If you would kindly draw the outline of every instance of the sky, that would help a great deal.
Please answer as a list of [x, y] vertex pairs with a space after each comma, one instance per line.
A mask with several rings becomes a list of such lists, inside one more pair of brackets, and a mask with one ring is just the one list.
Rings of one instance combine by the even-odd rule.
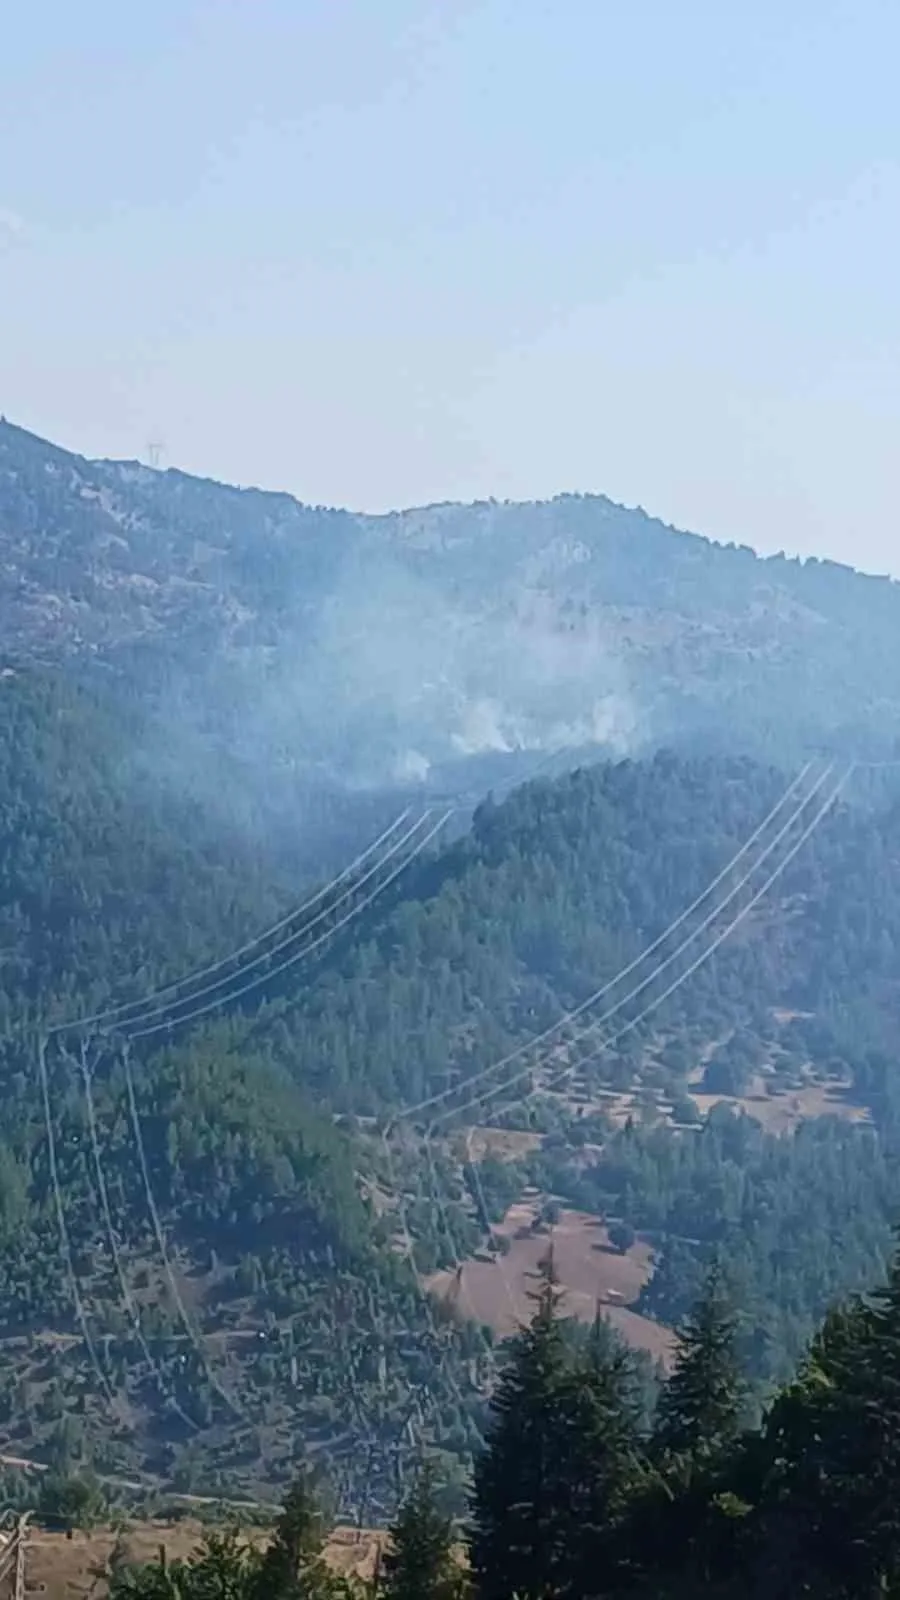
[[164, 0], [139, 8], [113, 0], [37, 0], [4, 16], [0, 72], [0, 412], [83, 454], [145, 458], [226, 480], [288, 490], [306, 501], [375, 510], [447, 499], [547, 497], [562, 491], [600, 492], [721, 540], [825, 556], [900, 575], [897, 493], [900, 427], [900, 9], [895, 0], [757, 0], [751, 7], [708, 0]]

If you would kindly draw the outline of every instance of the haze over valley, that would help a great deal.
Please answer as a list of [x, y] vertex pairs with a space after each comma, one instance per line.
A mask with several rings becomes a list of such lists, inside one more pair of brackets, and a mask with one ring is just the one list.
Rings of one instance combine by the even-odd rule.
[[900, 678], [900, 586], [824, 562], [787, 561], [715, 545], [593, 496], [529, 505], [437, 506], [374, 519], [128, 463], [86, 462], [5, 422], [0, 428], [0, 928], [5, 1118], [0, 1149], [0, 1395], [7, 1456], [126, 1477], [184, 1493], [277, 1495], [303, 1452], [326, 1466], [346, 1514], [387, 1515], [398, 1479], [426, 1439], [457, 1499], [486, 1417], [500, 1343], [526, 1309], [533, 1275], [552, 1244], [571, 1316], [591, 1320], [597, 1308], [633, 1354], [646, 1393], [676, 1358], [677, 1335], [713, 1254], [729, 1261], [742, 1302], [741, 1358], [761, 1395], [789, 1376], [828, 1305], [883, 1273], [898, 1205], [896, 1031], [900, 1013], [900, 817], [895, 760]]

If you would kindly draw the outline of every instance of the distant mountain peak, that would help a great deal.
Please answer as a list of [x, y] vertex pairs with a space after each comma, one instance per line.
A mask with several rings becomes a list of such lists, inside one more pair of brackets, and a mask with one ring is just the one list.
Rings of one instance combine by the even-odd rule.
[[416, 782], [476, 757], [592, 747], [623, 751], [670, 739], [739, 743], [755, 749], [871, 748], [892, 737], [900, 712], [900, 586], [827, 561], [762, 558], [746, 547], [722, 546], [596, 495], [564, 494], [543, 502], [446, 503], [375, 516], [307, 506], [287, 494], [243, 489], [136, 462], [88, 461], [6, 421], [0, 424], [0, 625], [7, 657], [66, 661], [78, 671], [98, 671], [165, 712], [173, 738], [229, 746], [259, 772], [285, 762], [343, 783]]

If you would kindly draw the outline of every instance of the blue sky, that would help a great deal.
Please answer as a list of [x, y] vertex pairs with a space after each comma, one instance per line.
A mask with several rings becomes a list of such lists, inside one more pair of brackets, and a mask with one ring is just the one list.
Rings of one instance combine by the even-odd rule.
[[160, 0], [140, 8], [106, 0], [38, 0], [4, 17], [0, 72], [0, 407], [12, 419], [89, 454], [140, 456], [159, 438], [165, 463], [240, 482], [290, 489], [306, 500], [372, 508], [448, 498], [547, 496], [562, 490], [597, 490], [721, 539], [830, 555], [900, 574], [897, 504], [900, 357], [900, 9], [895, 0], [759, 0], [753, 5], [655, 0]]

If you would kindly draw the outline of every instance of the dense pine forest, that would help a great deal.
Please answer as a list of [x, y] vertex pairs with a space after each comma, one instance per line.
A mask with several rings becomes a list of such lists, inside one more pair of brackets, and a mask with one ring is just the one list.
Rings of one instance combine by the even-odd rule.
[[[503, 1326], [467, 1300], [460, 1262], [479, 1262], [501, 1288], [521, 1249], [552, 1245], [561, 1219], [598, 1218], [597, 1274], [611, 1261], [644, 1262], [641, 1291], [610, 1340], [656, 1326], [667, 1340], [689, 1312], [713, 1257], [726, 1260], [740, 1308], [736, 1345], [757, 1410], [790, 1378], [827, 1307], [884, 1273], [900, 1201], [893, 1046], [898, 1006], [895, 951], [900, 945], [900, 818], [888, 774], [815, 762], [788, 773], [739, 757], [674, 754], [599, 763], [486, 800], [471, 819], [443, 817], [400, 821], [373, 805], [367, 837], [390, 841], [335, 889], [297, 882], [295, 860], [216, 824], [198, 804], [133, 762], [133, 725], [112, 699], [62, 681], [51, 669], [13, 668], [0, 681], [0, 765], [5, 1114], [0, 1149], [0, 1453], [70, 1471], [128, 1474], [183, 1492], [284, 1494], [301, 1457], [328, 1468], [342, 1515], [389, 1516], [425, 1443], [441, 1471], [446, 1504], [461, 1513], [468, 1467], [484, 1438]], [[140, 997], [217, 962], [210, 1007], [194, 1018], [199, 979], [178, 990], [142, 1038]], [[261, 951], [248, 993], [227, 954], [273, 924], [282, 929]], [[647, 1407], [662, 1374], [640, 1349], [631, 1360]], [[112, 1023], [80, 1028], [80, 1019], [122, 1006]], [[503, 1219], [531, 1195], [518, 1235]], [[463, 1285], [454, 1293], [422, 1291], [439, 1280]], [[314, 913], [292, 912], [318, 894]]]

